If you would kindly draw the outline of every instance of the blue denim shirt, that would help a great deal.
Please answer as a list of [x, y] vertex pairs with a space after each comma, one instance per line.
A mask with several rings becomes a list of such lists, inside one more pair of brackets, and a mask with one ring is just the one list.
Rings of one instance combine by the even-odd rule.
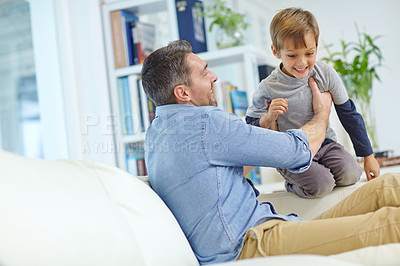
[[250, 228], [271, 219], [279, 219], [301, 221], [295, 214], [283, 215], [277, 214], [270, 203], [259, 203], [256, 198], [256, 191], [243, 175], [243, 166], [248, 165], [287, 168], [294, 172], [306, 171], [311, 162], [311, 153], [305, 132], [301, 130], [290, 130], [285, 133], [272, 131], [249, 125], [234, 115], [211, 106], [201, 107], [189, 105], [175, 104], [156, 107], [156, 117], [147, 131], [145, 145], [145, 157], [150, 183], [155, 192], [159, 195], [173, 213], [179, 223], [200, 263], [205, 264], [235, 260], [242, 250], [244, 234]]

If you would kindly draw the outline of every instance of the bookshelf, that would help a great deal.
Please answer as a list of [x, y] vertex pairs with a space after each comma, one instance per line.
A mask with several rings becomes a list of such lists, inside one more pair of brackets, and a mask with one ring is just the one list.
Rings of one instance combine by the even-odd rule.
[[[106, 52], [110, 100], [113, 114], [114, 138], [116, 150], [116, 154], [117, 166], [123, 169], [127, 169], [127, 163], [125, 149], [128, 145], [143, 143], [145, 138], [145, 129], [141, 131], [136, 131], [132, 134], [123, 134], [121, 127], [120, 113], [121, 113], [119, 96], [118, 91], [118, 80], [125, 77], [134, 76], [139, 76], [141, 71], [141, 65], [135, 65], [119, 68], [115, 68], [113, 46], [113, 40], [110, 16], [110, 12], [124, 10], [134, 14], [140, 19], [141, 16], [161, 12], [166, 16], [168, 23], [167, 27], [169, 31], [168, 39], [159, 44], [155, 48], [166, 45], [170, 41], [179, 39], [179, 35], [176, 10], [175, 5], [175, 0], [109, 0], [104, 2], [102, 9], [103, 19], [104, 39]], [[231, 82], [230, 76], [240, 77], [239, 80], [232, 81], [241, 90], [247, 91], [248, 102], [251, 102], [251, 97], [259, 82], [258, 66], [267, 63], [266, 55], [266, 51], [261, 51], [252, 46], [242, 46], [238, 47], [227, 48], [222, 50], [210, 51], [196, 54], [202, 59], [208, 62], [209, 68], [215, 72], [221, 80], [224, 70], [229, 73], [223, 79]], [[233, 68], [236, 74], [232, 74], [231, 68]]]

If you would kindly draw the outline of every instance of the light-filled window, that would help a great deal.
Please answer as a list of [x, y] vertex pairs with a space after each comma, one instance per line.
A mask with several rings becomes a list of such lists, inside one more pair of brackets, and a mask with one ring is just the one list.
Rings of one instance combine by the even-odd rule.
[[25, 156], [32, 157], [43, 158], [43, 152], [42, 135], [40, 129], [40, 116], [35, 67], [32, 37], [30, 10], [29, 3], [23, 0], [0, 0], [0, 145], [1, 149]]

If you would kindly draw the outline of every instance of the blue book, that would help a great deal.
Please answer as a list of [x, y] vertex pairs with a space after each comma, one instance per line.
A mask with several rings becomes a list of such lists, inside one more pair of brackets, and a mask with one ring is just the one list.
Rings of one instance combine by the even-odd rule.
[[133, 27], [135, 22], [138, 21], [138, 17], [124, 10], [120, 10], [121, 21], [122, 33], [124, 45], [125, 55], [125, 60], [127, 65], [133, 65], [138, 63], [137, 61], [135, 64], [135, 53], [133, 45], [132, 27]]
[[248, 106], [247, 93], [244, 91], [235, 90], [231, 90], [230, 93], [232, 103], [233, 111], [238, 117], [244, 117], [246, 113]]
[[207, 48], [205, 28], [204, 18], [202, 15], [203, 10], [203, 6], [202, 1], [198, 0], [175, 0], [178, 24], [179, 34], [180, 39], [188, 41], [191, 45], [194, 53], [206, 52]]
[[123, 84], [122, 86], [123, 81], [122, 78], [118, 78], [117, 83], [118, 100], [119, 114], [120, 121], [121, 125], [121, 134], [126, 135], [127, 133], [125, 125], [125, 114], [124, 99]]
[[134, 134], [133, 116], [132, 109], [131, 101], [130, 88], [129, 84], [128, 77], [123, 77], [122, 80], [122, 90], [123, 96], [124, 114], [124, 120], [123, 118], [124, 123], [123, 126], [125, 127], [126, 133], [126, 134], [130, 135]]
[[135, 27], [135, 21], [130, 21], [132, 22], [126, 22], [126, 28], [127, 42], [127, 46], [129, 58], [129, 66], [139, 64], [139, 61], [137, 47], [135, 47], [134, 42], [134, 38], [132, 30], [133, 27]]
[[249, 173], [247, 178], [249, 178], [255, 186], [256, 185], [260, 185], [262, 183], [261, 176], [260, 167], [256, 167]]

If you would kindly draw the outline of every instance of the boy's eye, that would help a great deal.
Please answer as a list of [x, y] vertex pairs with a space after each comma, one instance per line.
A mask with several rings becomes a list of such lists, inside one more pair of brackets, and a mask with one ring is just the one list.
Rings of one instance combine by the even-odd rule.
[[307, 56], [310, 56], [314, 54], [314, 52], [311, 52], [307, 53]]
[[292, 58], [296, 57], [296, 55], [288, 55], [288, 57]]

